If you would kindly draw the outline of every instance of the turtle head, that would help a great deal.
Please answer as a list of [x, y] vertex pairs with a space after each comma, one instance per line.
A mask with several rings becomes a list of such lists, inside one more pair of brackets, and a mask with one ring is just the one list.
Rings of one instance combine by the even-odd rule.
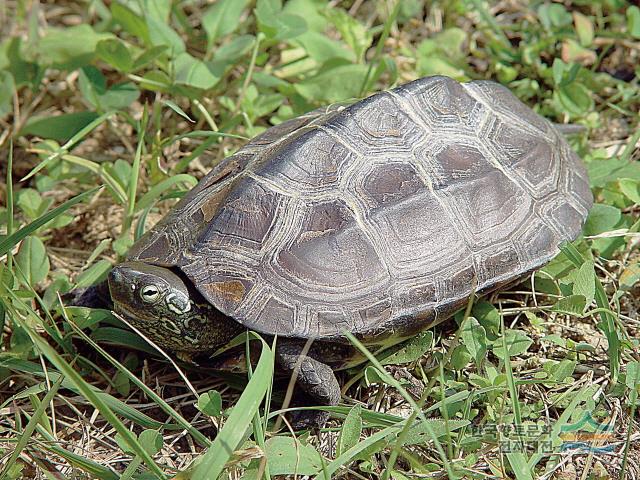
[[179, 351], [192, 352], [211, 350], [220, 346], [237, 334], [242, 329], [235, 321], [223, 315], [207, 302], [178, 275], [169, 268], [133, 261], [119, 264], [112, 269], [108, 280], [111, 297], [116, 311], [124, 316], [137, 328], [160, 346]]

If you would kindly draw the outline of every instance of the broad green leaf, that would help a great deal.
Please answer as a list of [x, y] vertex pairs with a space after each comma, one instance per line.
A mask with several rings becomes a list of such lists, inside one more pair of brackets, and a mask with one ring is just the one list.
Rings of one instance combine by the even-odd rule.
[[476, 318], [472, 317], [468, 317], [465, 321], [463, 327], [461, 337], [463, 343], [474, 360], [477, 366], [479, 366], [483, 363], [487, 350], [487, 340], [485, 328], [480, 324]]
[[131, 385], [129, 380], [126, 375], [122, 371], [117, 371], [112, 379], [113, 386], [117, 393], [122, 397], [128, 397], [131, 391]]
[[133, 68], [133, 59], [126, 45], [120, 40], [116, 38], [110, 39], [102, 40], [96, 44], [96, 54], [100, 59], [114, 67], [118, 70], [128, 74]]
[[635, 179], [624, 178], [619, 180], [620, 190], [635, 204], [640, 205], [640, 181]]
[[351, 448], [359, 442], [362, 431], [362, 422], [361, 405], [356, 405], [352, 407], [344, 421], [336, 446], [336, 456], [339, 456], [343, 453]]
[[164, 23], [153, 17], [146, 17], [146, 23], [147, 23], [150, 40], [153, 46], [157, 46], [162, 45], [167, 46], [173, 56], [177, 55], [185, 51], [186, 48], [184, 42], [178, 33], [165, 23]]
[[161, 91], [159, 92], [169, 91], [173, 84], [172, 80], [168, 76], [167, 74], [161, 71], [157, 70], [153, 70], [145, 73], [142, 80], [140, 82], [141, 87], [148, 90], [155, 91]]
[[52, 202], [53, 201], [43, 199], [37, 190], [30, 188], [26, 188], [18, 191], [17, 195], [16, 204], [25, 215], [31, 220], [32, 220], [44, 214], [44, 212], [48, 209]]
[[586, 298], [582, 295], [569, 295], [571, 296], [564, 297], [558, 300], [553, 306], [552, 310], [557, 312], [575, 315], [582, 315], [586, 307]]
[[593, 301], [595, 294], [595, 286], [596, 278], [593, 261], [585, 261], [577, 271], [574, 276], [573, 293], [575, 295], [581, 295], [585, 297], [587, 307]]
[[567, 378], [572, 376], [578, 362], [571, 360], [566, 360], [566, 359], [556, 363], [552, 362], [545, 363], [543, 367], [545, 371], [549, 372], [552, 379], [558, 382], [564, 382]]
[[371, 46], [373, 39], [373, 34], [367, 27], [354, 17], [349, 15], [346, 11], [338, 8], [333, 8], [325, 11], [327, 18], [336, 28], [340, 33], [343, 40], [353, 51], [358, 62], [360, 62], [364, 59], [364, 55], [367, 49]]
[[640, 280], [640, 262], [632, 263], [626, 267], [620, 276], [619, 280], [620, 288], [624, 290], [630, 290], [636, 286]]
[[566, 10], [564, 6], [560, 4], [553, 3], [551, 4], [543, 4], [538, 9], [538, 15], [541, 22], [546, 29], [550, 29], [565, 26], [571, 24], [572, 20], [571, 14]]
[[628, 388], [633, 390], [638, 388], [640, 385], [640, 362], [636, 361], [627, 363], [627, 369], [625, 383]]
[[147, 45], [151, 45], [151, 41], [149, 33], [149, 29], [144, 19], [129, 8], [117, 1], [112, 1], [110, 7], [111, 13], [113, 18], [124, 30], [140, 39]]
[[591, 45], [593, 41], [594, 35], [594, 29], [592, 20], [588, 17], [581, 13], [576, 10], [572, 12], [574, 24], [579, 41], [582, 46], [587, 47]]
[[295, 90], [307, 100], [322, 103], [333, 103], [357, 97], [359, 94], [361, 86], [365, 79], [367, 73], [368, 67], [364, 65], [357, 64], [353, 65], [342, 65], [328, 70], [324, 70], [316, 76], [308, 78], [294, 85]]
[[[526, 352], [533, 342], [525, 333], [519, 330], [514, 330], [510, 329], [506, 331], [505, 342], [510, 357], [519, 355]], [[506, 359], [505, 351], [504, 350], [501, 338], [494, 344], [493, 351], [495, 355], [501, 358]]]
[[[14, 37], [9, 40], [6, 49], [7, 59], [9, 65], [0, 70], [6, 69], [12, 75], [17, 89], [28, 84], [34, 89], [38, 87], [44, 73], [44, 67], [37, 63], [25, 59], [22, 53], [22, 40], [18, 37]], [[0, 52], [2, 45], [0, 44]]]
[[0, 118], [2, 118], [13, 110], [13, 98], [15, 86], [14, 82], [13, 77], [8, 71], [4, 71], [0, 69]]
[[387, 383], [376, 368], [372, 366], [366, 366], [364, 373], [364, 378], [367, 386], [374, 384], [382, 384]]
[[282, 4], [281, 0], [257, 0], [256, 7], [253, 12], [258, 21], [259, 29], [268, 37], [274, 40], [286, 40], [294, 38], [308, 30], [305, 20], [296, 14], [286, 13], [282, 13]]
[[163, 437], [158, 431], [146, 429], [147, 430], [142, 431], [138, 437], [140, 443], [145, 450], [150, 455], [154, 455], [160, 451], [162, 447], [163, 443]]
[[467, 349], [465, 345], [459, 343], [454, 349], [450, 361], [450, 365], [453, 370], [461, 370], [466, 367], [473, 358]]
[[52, 139], [64, 143], [70, 139], [93, 121], [99, 117], [98, 113], [87, 111], [80, 111], [76, 112], [54, 116], [34, 116], [30, 117], [26, 124], [19, 133], [21, 136], [32, 135], [41, 137], [47, 139]]
[[626, 14], [627, 20], [627, 28], [630, 35], [636, 39], [640, 39], [640, 9], [637, 5], [632, 5], [627, 8]]
[[161, 56], [169, 48], [165, 45], [159, 45], [144, 50], [134, 61], [132, 68], [133, 71], [136, 71], [146, 66]]
[[567, 62], [586, 65], [591, 65], [596, 61], [597, 57], [596, 53], [594, 50], [584, 47], [572, 39], [567, 39], [562, 44], [562, 58]]
[[232, 40], [216, 49], [214, 56], [214, 61], [223, 64], [235, 63], [236, 61], [249, 52], [256, 41], [255, 37], [251, 35], [241, 35], [239, 36], [235, 36]]
[[196, 58], [185, 52], [180, 54], [176, 57], [174, 62], [175, 76], [176, 83], [187, 85], [196, 88], [204, 90], [210, 89], [217, 84], [221, 77], [220, 72], [217, 72], [208, 64]]
[[427, 351], [433, 347], [433, 331], [424, 331], [403, 343], [399, 350], [381, 359], [380, 362], [383, 365], [395, 365], [414, 362], [421, 358]]
[[481, 300], [474, 304], [472, 311], [473, 317], [478, 320], [479, 324], [483, 327], [486, 332], [492, 335], [498, 335], [501, 327], [500, 314], [496, 307], [485, 300]]
[[38, 50], [41, 54], [40, 62], [45, 65], [49, 65], [58, 68], [71, 70], [90, 63], [94, 57], [97, 44], [100, 41], [109, 38], [114, 38], [112, 34], [101, 34], [97, 33], [87, 24], [73, 26], [64, 28], [65, 29], [51, 27], [46, 30], [43, 37], [39, 40]]
[[583, 230], [585, 235], [590, 236], [596, 235], [608, 231], [613, 230], [620, 220], [621, 216], [621, 212], [620, 209], [610, 205], [595, 203], [591, 209], [588, 216]]
[[247, 0], [218, 0], [205, 12], [202, 18], [202, 25], [207, 35], [209, 44], [212, 45], [217, 39], [226, 35], [234, 31], [239, 25], [241, 16], [243, 11], [246, 7], [248, 2]]
[[435, 56], [440, 56], [444, 59], [457, 60], [463, 59], [465, 55], [463, 48], [468, 38], [468, 33], [458, 27], [448, 28], [428, 39], [423, 41], [418, 47], [418, 53], [422, 56], [430, 57]]
[[287, 0], [283, 8], [283, 12], [285, 13], [298, 15], [305, 19], [309, 29], [320, 33], [324, 33], [328, 23], [326, 17], [321, 13], [327, 6], [326, 0]]
[[591, 92], [583, 85], [573, 81], [572, 83], [558, 87], [554, 94], [557, 98], [561, 107], [564, 107], [565, 111], [572, 116], [582, 116], [593, 110], [593, 100], [591, 96]]
[[215, 390], [211, 390], [200, 395], [197, 402], [197, 408], [202, 412], [209, 416], [216, 417], [220, 416], [222, 409], [222, 400], [221, 396], [219, 392]]
[[123, 109], [127, 107], [139, 97], [140, 93], [134, 83], [130, 82], [122, 84], [116, 84], [108, 88], [106, 85], [106, 79], [98, 69], [92, 66], [88, 66], [80, 69], [79, 80], [80, 90], [91, 105], [98, 110], [103, 111]]
[[[31, 236], [24, 239], [21, 244], [15, 259], [18, 266], [21, 272], [26, 278], [24, 279], [29, 285], [34, 286], [46, 278], [49, 272], [50, 264], [44, 244], [38, 237]], [[17, 277], [22, 280], [22, 274]]]
[[265, 442], [265, 453], [267, 458], [269, 470], [271, 475], [314, 475], [319, 473], [322, 468], [322, 460], [319, 454], [312, 445], [304, 444], [294, 437], [275, 436], [269, 439]]
[[357, 59], [354, 53], [345, 48], [343, 44], [326, 36], [325, 34], [314, 31], [308, 31], [296, 38], [295, 42], [300, 44], [311, 58], [319, 64], [322, 64], [332, 59], [339, 58], [343, 58], [352, 62]]
[[172, 0], [143, 0], [144, 7], [142, 7], [146, 18], [150, 17], [157, 21], [165, 24], [169, 22], [170, 15], [172, 6]]
[[[571, 274], [575, 269], [575, 264], [569, 259], [565, 253], [561, 251], [553, 260], [542, 269], [543, 275], [536, 275], [536, 284], [545, 279], [549, 275], [554, 279], [561, 279]], [[588, 260], [593, 260], [593, 255], [587, 241], [579, 241], [575, 247], [579, 252], [581, 256]], [[558, 293], [555, 284], [553, 288], [549, 293]]]
[[427, 419], [428, 425], [426, 425], [424, 421], [418, 423], [410, 428], [407, 435], [404, 440], [403, 445], [407, 446], [412, 445], [427, 445], [431, 440], [431, 432], [437, 437], [444, 437], [448, 432], [450, 433], [463, 427], [471, 423], [467, 420], [450, 420], [446, 422], [440, 419]]
[[592, 161], [587, 165], [590, 181], [592, 187], [604, 187], [608, 182], [617, 181], [622, 178], [630, 178], [636, 180], [640, 180], [640, 162], [631, 162], [624, 159], [615, 158], [605, 159], [599, 158]]

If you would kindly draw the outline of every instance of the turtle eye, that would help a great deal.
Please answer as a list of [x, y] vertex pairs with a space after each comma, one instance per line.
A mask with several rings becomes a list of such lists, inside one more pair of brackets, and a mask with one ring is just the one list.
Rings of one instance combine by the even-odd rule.
[[142, 299], [146, 302], [152, 303], [156, 301], [159, 297], [160, 293], [159, 289], [154, 285], [145, 285], [141, 290], [140, 294]]

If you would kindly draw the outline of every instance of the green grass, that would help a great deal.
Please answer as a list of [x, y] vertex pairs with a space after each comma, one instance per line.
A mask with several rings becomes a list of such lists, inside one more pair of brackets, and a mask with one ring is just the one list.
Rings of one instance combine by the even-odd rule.
[[[518, 478], [636, 478], [640, 475], [637, 407], [639, 387], [640, 237], [640, 8], [622, 0], [549, 2], [423, 1], [336, 1], [331, 9], [321, 0], [218, 0], [214, 3], [136, 0], [38, 2], [9, 0], [0, 3], [0, 156], [0, 194], [0, 478], [213, 478], [252, 478], [303, 475], [319, 478]], [[251, 374], [214, 374], [208, 366], [168, 361], [107, 311], [61, 307], [60, 294], [100, 281], [142, 233], [209, 169], [267, 127], [325, 104], [351, 100], [422, 76], [443, 73], [459, 80], [494, 79], [508, 86], [518, 97], [553, 122], [583, 124], [586, 132], [570, 138], [573, 147], [587, 163], [596, 203], [579, 240], [565, 247], [554, 261], [521, 285], [474, 302], [467, 312], [414, 339], [393, 355], [367, 353], [369, 362], [339, 375], [345, 391], [341, 406], [328, 408], [334, 418], [320, 433], [290, 432], [286, 424], [274, 430], [285, 384], [273, 377], [273, 346], [251, 337], [259, 353]], [[602, 441], [616, 452], [566, 451], [567, 428], [588, 416], [613, 428]]]

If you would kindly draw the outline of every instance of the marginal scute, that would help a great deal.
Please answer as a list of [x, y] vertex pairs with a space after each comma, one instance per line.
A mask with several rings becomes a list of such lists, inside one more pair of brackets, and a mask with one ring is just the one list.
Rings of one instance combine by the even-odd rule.
[[276, 323], [279, 332], [284, 336], [288, 336], [295, 332], [296, 328], [295, 323], [295, 310], [293, 306], [289, 305], [274, 297], [271, 297], [267, 302], [261, 311], [260, 318], [271, 319]]
[[547, 133], [550, 129], [550, 122], [543, 117], [539, 115], [523, 103], [507, 88], [497, 83], [490, 81], [475, 81], [465, 84], [467, 89], [477, 93], [490, 107], [506, 117], [517, 121], [521, 124], [527, 124], [534, 127], [541, 133]]
[[501, 249], [491, 249], [487, 252], [481, 252], [477, 261], [478, 279], [478, 284], [485, 284], [490, 283], [492, 279], [498, 279], [510, 274], [513, 268], [513, 265], [517, 265], [520, 260], [517, 252], [508, 241]]
[[[233, 316], [249, 293], [253, 286], [253, 282], [245, 278], [235, 277], [231, 273], [221, 271], [210, 275], [204, 274], [197, 285], [199, 290], [207, 300], [216, 299], [215, 306], [223, 313], [229, 316]], [[186, 271], [191, 277], [201, 272], [194, 271], [192, 265], [186, 267]]]

